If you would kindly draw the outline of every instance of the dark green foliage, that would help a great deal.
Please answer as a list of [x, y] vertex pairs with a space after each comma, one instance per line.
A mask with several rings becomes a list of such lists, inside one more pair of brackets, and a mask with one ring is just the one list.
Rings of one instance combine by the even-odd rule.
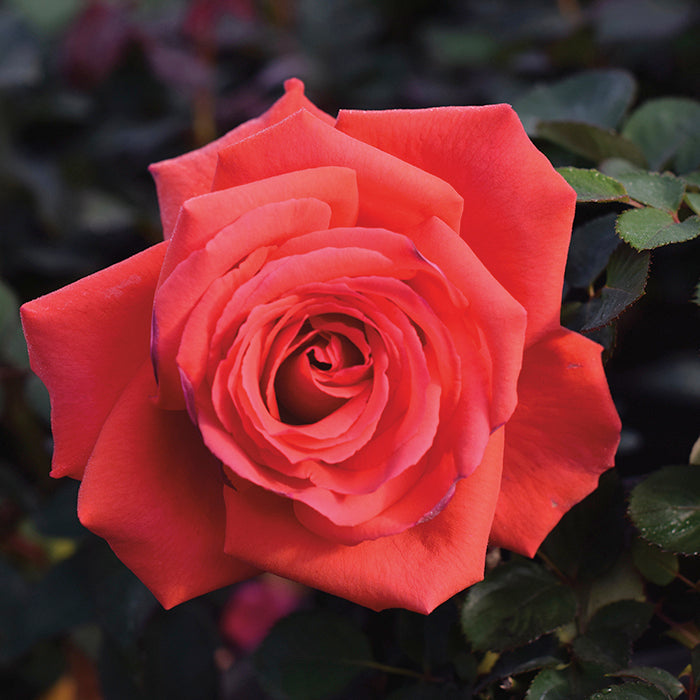
[[533, 562], [518, 559], [499, 566], [485, 581], [476, 584], [468, 590], [462, 610], [462, 626], [465, 634], [475, 649], [500, 651], [513, 648], [536, 639], [573, 620], [576, 606], [573, 592], [558, 581], [555, 576]]
[[630, 516], [644, 538], [668, 551], [680, 554], [700, 554], [700, 467], [692, 466], [667, 466], [650, 476], [633, 490], [630, 500], [629, 510]]
[[256, 652], [254, 659], [255, 668], [263, 685], [273, 696], [295, 700], [319, 700], [341, 691], [373, 661], [368, 641], [360, 631], [344, 617], [322, 612], [307, 613], [301, 612], [292, 615], [279, 622]]
[[585, 331], [597, 329], [609, 324], [620, 316], [624, 311], [641, 297], [646, 286], [650, 260], [648, 253], [639, 253], [624, 245], [620, 245], [610, 257], [607, 265], [604, 285], [586, 302], [573, 302], [563, 308], [563, 323], [574, 330]]

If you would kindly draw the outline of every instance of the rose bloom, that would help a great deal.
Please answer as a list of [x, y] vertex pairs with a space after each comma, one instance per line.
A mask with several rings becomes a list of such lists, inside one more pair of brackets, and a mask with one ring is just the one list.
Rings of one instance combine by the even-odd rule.
[[55, 444], [52, 475], [81, 479], [77, 513], [85, 527], [102, 536], [166, 607], [265, 570], [376, 609], [402, 607], [425, 613], [482, 577], [489, 543], [530, 556], [566, 511], [595, 488], [600, 474], [612, 465], [620, 428], [595, 343], [560, 326], [559, 314], [565, 263], [576, 195], [528, 139], [514, 111], [506, 105], [397, 111], [342, 111], [336, 120], [307, 101], [299, 80], [289, 80], [285, 95], [264, 114], [199, 150], [153, 165], [165, 240], [120, 263], [25, 305], [22, 314], [32, 365], [50, 391]]

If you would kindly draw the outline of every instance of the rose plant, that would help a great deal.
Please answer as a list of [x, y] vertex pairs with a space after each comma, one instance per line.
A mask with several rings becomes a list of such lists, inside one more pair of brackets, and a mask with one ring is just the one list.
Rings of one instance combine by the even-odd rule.
[[32, 366], [50, 390], [54, 444], [52, 476], [81, 479], [77, 512], [84, 525], [102, 537], [167, 607], [266, 570], [377, 609], [396, 606], [426, 612], [483, 577], [487, 545], [499, 545], [531, 557], [564, 512], [594, 489], [601, 473], [612, 465], [620, 427], [603, 372], [599, 345], [560, 326], [559, 308], [576, 195], [529, 140], [513, 110], [506, 105], [397, 111], [342, 111], [336, 120], [307, 101], [299, 80], [289, 80], [283, 97], [264, 114], [199, 150], [153, 165], [165, 240], [126, 260], [23, 306], [22, 315]]

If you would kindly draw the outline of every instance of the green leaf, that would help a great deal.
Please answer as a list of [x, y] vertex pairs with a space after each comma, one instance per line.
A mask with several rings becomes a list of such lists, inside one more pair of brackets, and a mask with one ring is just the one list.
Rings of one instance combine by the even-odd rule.
[[603, 216], [591, 220], [573, 230], [567, 258], [565, 277], [566, 283], [571, 287], [582, 289], [586, 289], [593, 284], [606, 267], [612, 254], [620, 245], [619, 238], [615, 231], [616, 213], [612, 212]]
[[675, 554], [663, 550], [638, 538], [632, 542], [632, 554], [634, 565], [646, 580], [659, 585], [666, 586], [674, 580], [679, 569], [678, 559]]
[[669, 551], [681, 554], [700, 554], [700, 468], [686, 465], [680, 466], [674, 465], [665, 467], [648, 477], [634, 488], [631, 494], [628, 512], [633, 522], [645, 539]]
[[612, 675], [623, 678], [630, 678], [640, 680], [653, 686], [664, 692], [673, 699], [685, 692], [685, 688], [679, 679], [664, 669], [653, 667], [633, 667], [618, 672]]
[[494, 680], [498, 680], [547, 667], [561, 666], [566, 660], [558, 648], [553, 635], [547, 635], [530, 644], [501, 654], [488, 677], [481, 682], [479, 686], [485, 686]]
[[568, 676], [565, 671], [552, 669], [543, 669], [534, 678], [529, 688], [526, 696], [526, 700], [571, 700], [571, 691]]
[[700, 167], [700, 103], [690, 99], [665, 97], [648, 101], [633, 113], [627, 122], [622, 132], [624, 136], [638, 144], [645, 156], [651, 170], [662, 170], [669, 167], [682, 174]]
[[598, 666], [574, 662], [565, 668], [559, 669], [543, 669], [534, 679], [526, 696], [526, 700], [539, 700], [543, 698], [547, 700], [587, 700], [592, 693], [604, 687], [609, 682]]
[[601, 171], [618, 180], [624, 185], [631, 198], [635, 201], [673, 213], [677, 211], [681, 204], [688, 183], [686, 179], [677, 177], [669, 173], [648, 172], [622, 159], [613, 158], [607, 160], [601, 164]]
[[541, 550], [556, 567], [568, 578], [578, 583], [591, 581], [613, 567], [624, 547], [625, 513], [624, 494], [616, 472], [612, 470], [602, 476], [597, 489], [563, 516], [559, 523], [542, 544]]
[[608, 158], [599, 164], [599, 170], [603, 173], [615, 179], [621, 180], [626, 175], [638, 173], [644, 173], [648, 171], [622, 158]]
[[572, 646], [574, 652], [579, 661], [594, 665], [609, 672], [614, 671], [629, 664], [633, 641], [640, 637], [648, 626], [653, 612], [653, 605], [636, 600], [625, 599], [616, 601], [598, 608], [587, 624], [585, 633], [574, 639]]
[[654, 607], [649, 603], [637, 600], [625, 599], [613, 602], [598, 609], [589, 622], [587, 629], [592, 632], [607, 633], [614, 629], [624, 635], [632, 643], [643, 634], [652, 618]]
[[694, 172], [683, 174], [681, 179], [686, 182], [688, 186], [700, 188], [700, 170]]
[[650, 622], [654, 607], [650, 604], [634, 600], [619, 600], [598, 609], [588, 623], [585, 634], [576, 638], [573, 643], [573, 650], [579, 660], [609, 671], [614, 671], [628, 664], [633, 642], [642, 635]]
[[675, 223], [671, 215], [664, 211], [652, 208], [644, 208], [642, 209], [632, 209], [624, 212], [617, 218], [616, 227], [618, 235], [625, 241], [638, 250], [647, 250], [674, 243], [690, 240], [700, 235], [700, 217], [692, 216], [681, 223]]
[[540, 122], [537, 126], [535, 136], [544, 138], [574, 153], [597, 163], [609, 158], [622, 158], [640, 166], [646, 165], [644, 156], [636, 144], [614, 131], [589, 124], [574, 122], [553, 122]]
[[[606, 609], [612, 604], [638, 602], [644, 599], [643, 581], [633, 565], [630, 557], [622, 556], [613, 567], [593, 580], [588, 590], [585, 608], [582, 612], [585, 619], [595, 618], [599, 610]], [[623, 623], [625, 617], [628, 613], [634, 620], [634, 605], [630, 606], [629, 611], [623, 606], [615, 611], [622, 616], [619, 625]]]
[[603, 633], [589, 632], [573, 640], [572, 647], [573, 652], [578, 661], [594, 665], [608, 673], [628, 664], [631, 652], [631, 645], [625, 635], [615, 630], [611, 630]]
[[589, 700], [669, 700], [669, 696], [664, 692], [656, 687], [637, 682], [630, 682], [608, 687], [592, 695]]
[[571, 621], [575, 615], [576, 603], [574, 593], [562, 584], [547, 570], [531, 561], [515, 559], [500, 566], [490, 573], [485, 580], [472, 586], [467, 592], [462, 610], [461, 620], [464, 633], [475, 649], [501, 651], [529, 642]]
[[[573, 641], [574, 651], [579, 659], [596, 665], [608, 671], [614, 671], [629, 664], [633, 641], [642, 635], [648, 626], [653, 612], [652, 606], [639, 600], [623, 599], [612, 602], [597, 609], [587, 625], [585, 633]], [[642, 595], [641, 584], [638, 591]]]
[[575, 190], [577, 195], [577, 202], [597, 202], [626, 201], [627, 193], [624, 186], [616, 180], [594, 169], [587, 169], [572, 167], [562, 167], [557, 170]]
[[364, 635], [346, 618], [327, 612], [298, 612], [286, 617], [277, 624], [256, 651], [253, 660], [256, 671], [263, 686], [274, 696], [303, 700], [319, 700], [342, 691], [372, 660], [369, 644]]
[[587, 331], [596, 329], [606, 325], [617, 318], [623, 311], [640, 298], [645, 289], [649, 266], [649, 253], [645, 252], [640, 253], [625, 245], [621, 245], [614, 252], [607, 267], [606, 282], [595, 297], [585, 303], [574, 303], [565, 305], [563, 321], [567, 327], [580, 331]]
[[538, 121], [557, 121], [576, 122], [595, 125], [605, 128], [613, 128], [617, 126], [634, 98], [635, 84], [633, 77], [628, 73], [620, 70], [602, 70], [584, 72], [549, 85], [543, 85], [536, 87], [516, 102], [514, 106], [530, 136], [535, 134]]
[[685, 192], [685, 185], [683, 181], [668, 173], [662, 174], [651, 172], [634, 172], [617, 176], [626, 189], [630, 197], [636, 201], [649, 206], [664, 210], [670, 213], [675, 213], [679, 209]]
[[693, 193], [687, 192], [685, 195], [685, 200], [688, 205], [696, 214], [700, 214], [700, 193]]

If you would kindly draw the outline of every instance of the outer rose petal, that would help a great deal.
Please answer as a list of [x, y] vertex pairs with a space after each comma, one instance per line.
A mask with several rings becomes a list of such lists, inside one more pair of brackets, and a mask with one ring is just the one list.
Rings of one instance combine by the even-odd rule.
[[486, 547], [500, 482], [504, 431], [500, 429], [492, 435], [482, 463], [474, 473], [457, 484], [455, 495], [439, 515], [402, 533], [350, 546], [337, 545], [317, 536], [299, 524], [293, 514], [290, 502], [254, 486], [236, 488], [224, 487], [227, 515], [226, 552], [261, 568], [342, 597], [375, 610], [400, 607], [427, 614], [451, 596], [483, 578]]
[[48, 388], [51, 399], [51, 415], [54, 449], [51, 476], [56, 477], [69, 476], [80, 479], [103, 424], [120, 394], [148, 356], [153, 295], [167, 243], [160, 243], [128, 259], [24, 305], [21, 312], [32, 368]]
[[178, 157], [153, 164], [150, 169], [156, 183], [165, 239], [169, 238], [174, 228], [180, 207], [187, 199], [210, 191], [219, 152], [222, 148], [246, 138], [278, 122], [302, 108], [327, 123], [332, 124], [334, 120], [311, 103], [303, 94], [303, 84], [297, 78], [285, 81], [285, 95], [272, 105], [270, 109], [259, 117], [248, 121], [216, 140], [201, 148]]
[[[221, 230], [252, 210], [264, 205], [296, 198], [314, 198], [326, 202], [331, 208], [330, 226], [353, 226], [357, 220], [358, 196], [355, 172], [349, 168], [331, 167], [318, 167], [255, 181], [242, 186], [209, 193], [187, 200], [182, 206], [162, 268], [159, 286], [163, 284], [177, 265], [194, 252], [200, 249]], [[253, 251], [260, 244], [255, 240], [239, 242], [239, 246], [246, 253]]]
[[486, 267], [528, 312], [527, 345], [559, 325], [562, 281], [574, 212], [575, 194], [528, 138], [515, 112], [507, 104], [482, 107], [446, 107], [421, 110], [363, 111], [340, 111], [335, 128], [442, 178], [452, 185], [464, 199], [461, 234]]
[[81, 522], [92, 531], [107, 540], [117, 555], [144, 583], [166, 608], [225, 585], [253, 576], [260, 572], [224, 553], [225, 514], [221, 490], [222, 482], [220, 464], [202, 444], [199, 434], [185, 413], [159, 410], [150, 399], [156, 389], [149, 361], [146, 361], [120, 398], [105, 424], [86, 469], [79, 493], [78, 511]]
[[578, 334], [562, 329], [546, 337], [526, 351], [518, 388], [519, 401], [517, 409], [506, 427], [506, 443], [501, 491], [492, 532], [492, 543], [529, 556], [534, 555], [542, 541], [565, 513], [596, 488], [600, 474], [612, 466], [620, 432], [620, 422], [610, 395], [600, 359], [601, 347]]
[[437, 216], [458, 232], [463, 203], [462, 199], [449, 183], [358, 140], [341, 133], [303, 109], [283, 121], [248, 139], [232, 144], [221, 151], [213, 185], [214, 190], [236, 186], [257, 180], [303, 169], [333, 165], [351, 168], [356, 171], [359, 196], [358, 226], [384, 227], [397, 233], [417, 225], [428, 217]]

